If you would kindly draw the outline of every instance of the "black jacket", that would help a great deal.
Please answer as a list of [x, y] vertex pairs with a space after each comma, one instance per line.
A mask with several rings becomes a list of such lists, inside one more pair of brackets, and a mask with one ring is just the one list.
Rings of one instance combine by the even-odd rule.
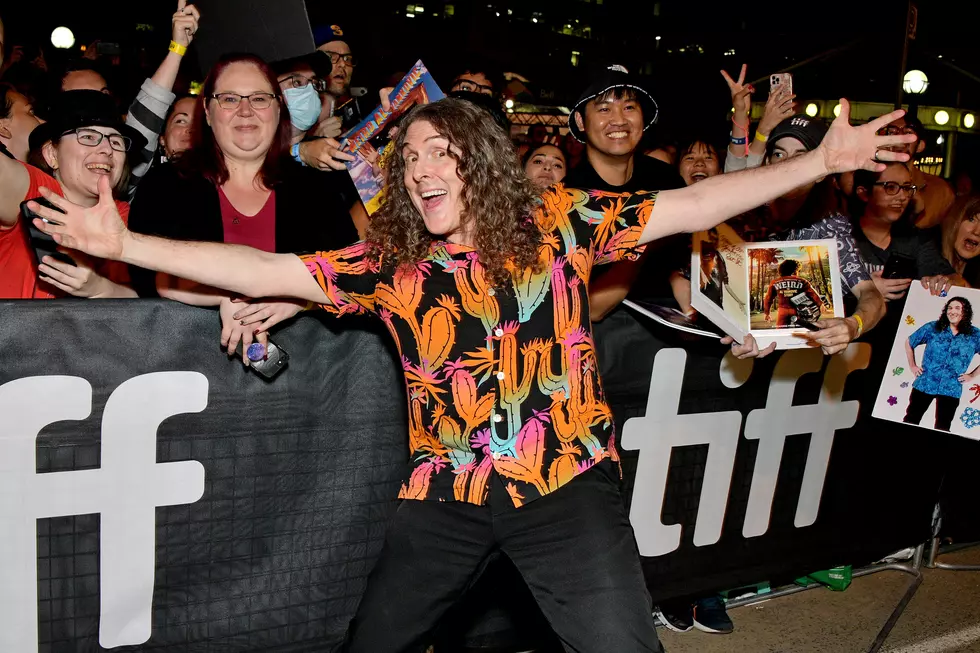
[[[341, 185], [343, 172], [322, 172], [289, 161], [284, 180], [275, 186], [275, 241], [277, 253], [305, 253], [343, 248], [357, 241], [358, 235], [342, 196]], [[142, 181], [131, 205], [129, 228], [134, 232], [181, 240], [213, 242], [224, 242], [224, 235], [217, 187], [203, 177], [181, 177], [172, 163], [156, 166]], [[155, 273], [131, 265], [133, 287], [141, 297], [156, 297]]]

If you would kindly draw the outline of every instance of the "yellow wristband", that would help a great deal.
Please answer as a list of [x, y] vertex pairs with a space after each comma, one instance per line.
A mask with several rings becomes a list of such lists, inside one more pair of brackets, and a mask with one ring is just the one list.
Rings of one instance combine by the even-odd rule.
[[756, 134], [755, 135], [755, 139], [759, 141], [764, 143], [768, 141], [768, 136], [757, 130]]
[[862, 318], [857, 314], [850, 316], [853, 317], [857, 323], [858, 327], [857, 337], [861, 336], [863, 332], [864, 326]]
[[170, 41], [169, 51], [177, 54], [180, 56], [184, 56], [187, 51], [187, 47], [180, 44], [175, 41]]

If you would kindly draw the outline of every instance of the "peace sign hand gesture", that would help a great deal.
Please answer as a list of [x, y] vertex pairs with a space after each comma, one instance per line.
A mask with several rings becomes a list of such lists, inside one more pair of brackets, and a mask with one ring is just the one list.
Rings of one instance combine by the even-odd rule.
[[751, 108], [751, 95], [755, 89], [750, 85], [745, 85], [745, 79], [747, 71], [747, 64], [743, 64], [737, 81], [733, 79], [725, 70], [720, 71], [722, 75], [729, 87], [732, 99], [732, 105], [737, 115], [747, 116]]

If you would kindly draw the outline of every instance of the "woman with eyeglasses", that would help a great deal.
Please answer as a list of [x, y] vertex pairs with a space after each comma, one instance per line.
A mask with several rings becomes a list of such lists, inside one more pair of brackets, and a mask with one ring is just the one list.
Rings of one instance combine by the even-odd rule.
[[855, 222], [855, 235], [861, 255], [877, 288], [888, 302], [903, 299], [913, 280], [921, 279], [922, 285], [935, 295], [939, 295], [953, 285], [964, 285], [963, 279], [943, 257], [934, 232], [917, 228], [911, 223], [912, 201], [918, 189], [912, 182], [912, 175], [904, 163], [890, 163], [883, 172], [858, 171], [854, 177], [854, 201], [852, 212]]
[[[306, 251], [311, 247], [343, 247], [358, 240], [358, 234], [345, 207], [336, 180], [294, 161], [289, 151], [293, 126], [286, 97], [268, 64], [254, 55], [234, 54], [219, 58], [205, 81], [195, 112], [191, 147], [178, 158], [154, 169], [141, 183], [135, 196], [129, 228], [136, 232], [187, 240], [219, 242], [246, 245], [268, 252]], [[305, 307], [305, 302], [269, 300], [246, 302], [224, 293], [163, 274], [132, 268], [134, 286], [141, 297], [160, 296], [196, 305], [218, 306], [222, 324], [222, 344], [232, 354], [240, 341], [246, 351], [256, 328], [266, 329], [297, 314]], [[241, 322], [256, 322], [246, 327]]]
[[[128, 286], [129, 276], [125, 266], [92, 258], [78, 252], [64, 250], [58, 257], [46, 256], [38, 261], [25, 233], [26, 226], [20, 218], [22, 202], [40, 197], [39, 188], [46, 187], [73, 202], [92, 207], [98, 202], [98, 182], [101, 177], [108, 176], [117, 198], [125, 189], [129, 175], [129, 155], [144, 148], [145, 140], [139, 132], [123, 123], [113, 100], [99, 91], [79, 90], [64, 92], [56, 96], [51, 104], [48, 121], [36, 127], [29, 135], [31, 165], [0, 155], [0, 298], [26, 299], [71, 296], [94, 298], [136, 297], [135, 292]], [[117, 199], [117, 207], [125, 222], [129, 213], [129, 204]]]

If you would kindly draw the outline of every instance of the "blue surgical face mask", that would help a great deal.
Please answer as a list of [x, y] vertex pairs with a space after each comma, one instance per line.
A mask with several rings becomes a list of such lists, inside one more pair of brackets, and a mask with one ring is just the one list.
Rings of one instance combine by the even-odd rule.
[[292, 125], [297, 129], [304, 132], [310, 129], [317, 121], [321, 112], [321, 97], [312, 84], [308, 84], [302, 87], [285, 89], [284, 93], [289, 111]]

